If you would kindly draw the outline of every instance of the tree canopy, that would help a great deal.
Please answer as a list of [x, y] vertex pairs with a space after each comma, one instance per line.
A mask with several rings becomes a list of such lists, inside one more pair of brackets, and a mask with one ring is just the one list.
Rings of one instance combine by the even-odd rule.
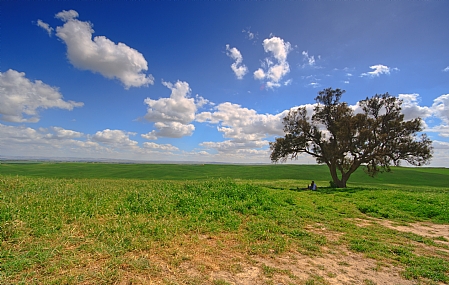
[[362, 165], [366, 173], [373, 176], [382, 171], [390, 171], [390, 165], [398, 166], [403, 160], [414, 166], [426, 165], [430, 160], [433, 152], [432, 143], [426, 134], [418, 135], [422, 130], [422, 118], [404, 120], [404, 116], [401, 112], [402, 101], [398, 98], [387, 94], [378, 94], [358, 102], [357, 112], [340, 100], [345, 90], [328, 88], [319, 92], [317, 97], [313, 115], [309, 118], [305, 106], [290, 111], [283, 119], [285, 137], [276, 138], [270, 145], [272, 162], [285, 162], [288, 158], [296, 159], [299, 154], [306, 153], [316, 158], [317, 163], [326, 164], [329, 168], [334, 185], [344, 189], [352, 173]]

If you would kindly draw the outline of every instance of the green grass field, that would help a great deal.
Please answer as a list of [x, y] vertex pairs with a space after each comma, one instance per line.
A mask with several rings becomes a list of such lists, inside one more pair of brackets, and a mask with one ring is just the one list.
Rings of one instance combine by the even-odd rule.
[[[327, 166], [321, 165], [287, 165], [283, 164], [269, 165], [238, 165], [202, 164], [195, 165], [187, 164], [135, 164], [79, 163], [2, 163], [0, 167], [0, 174], [5, 175], [16, 175], [34, 177], [61, 178], [99, 178], [122, 179], [165, 180], [189, 180], [202, 181], [217, 178], [226, 178], [250, 181], [254, 180], [263, 181], [291, 180], [305, 183], [304, 187], [312, 180], [319, 182], [323, 188], [329, 186], [330, 175]], [[361, 168], [354, 173], [348, 182], [348, 187], [401, 187], [401, 185], [422, 187], [442, 187], [449, 188], [449, 168], [418, 168], [392, 167], [392, 173], [383, 173], [374, 178], [367, 176]]]
[[[256, 284], [327, 284], [341, 273], [328, 269], [327, 273], [317, 274], [325, 269], [319, 267], [305, 278], [293, 269], [259, 261], [283, 258], [317, 258], [330, 254], [338, 256], [352, 252], [374, 262], [378, 272], [400, 267], [400, 278], [419, 284], [449, 284], [449, 236], [425, 236], [410, 232], [402, 232], [384, 226], [378, 221], [386, 221], [401, 225], [422, 222], [449, 227], [449, 169], [421, 168], [396, 168], [375, 178], [370, 178], [360, 170], [350, 178], [347, 189], [328, 188], [330, 178], [326, 167], [313, 165], [162, 165], [140, 164], [62, 163], [8, 164], [1, 163], [0, 168], [0, 284], [230, 284], [251, 268], [259, 268]], [[318, 191], [301, 190], [313, 179], [318, 182]], [[367, 226], [358, 226], [356, 220], [373, 222]], [[376, 280], [366, 277], [363, 284], [376, 284]]]

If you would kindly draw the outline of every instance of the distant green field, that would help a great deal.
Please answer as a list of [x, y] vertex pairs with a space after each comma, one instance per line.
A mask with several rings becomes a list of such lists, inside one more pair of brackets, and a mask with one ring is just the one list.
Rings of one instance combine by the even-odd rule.
[[[193, 180], [197, 181], [215, 178], [228, 178], [242, 180], [260, 180], [264, 181], [285, 180], [296, 180], [300, 183], [306, 184], [312, 180], [318, 181], [320, 187], [327, 187], [331, 179], [327, 165], [293, 165], [289, 164], [261, 165], [182, 164], [128, 164], [94, 163], [1, 163], [0, 168], [0, 175], [15, 175], [35, 177], [62, 178], [97, 178], [120, 179], [167, 180]], [[348, 187], [396, 187], [403, 185], [422, 187], [449, 187], [449, 168], [421, 168], [393, 167], [391, 173], [383, 173], [374, 178], [369, 177], [361, 168], [354, 173], [348, 182]]]

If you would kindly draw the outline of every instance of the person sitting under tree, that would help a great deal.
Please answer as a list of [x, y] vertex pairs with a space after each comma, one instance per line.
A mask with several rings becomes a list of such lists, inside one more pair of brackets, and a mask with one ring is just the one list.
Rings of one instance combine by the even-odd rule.
[[311, 190], [317, 190], [317, 187], [314, 181], [313, 182], [312, 180], [311, 185], [308, 185], [308, 189]]

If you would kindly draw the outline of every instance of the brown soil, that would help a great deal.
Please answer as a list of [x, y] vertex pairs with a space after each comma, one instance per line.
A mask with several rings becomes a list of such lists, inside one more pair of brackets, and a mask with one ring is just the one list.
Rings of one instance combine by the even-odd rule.
[[[298, 252], [291, 252], [284, 254], [248, 255], [239, 246], [239, 242], [228, 236], [224, 238], [208, 236], [201, 236], [178, 246], [176, 251], [161, 253], [136, 253], [134, 259], [144, 258], [152, 262], [152, 274], [130, 274], [128, 270], [124, 270], [120, 284], [228, 284], [242, 285], [263, 284], [371, 284], [444, 284], [442, 283], [432, 283], [425, 280], [407, 280], [402, 276], [403, 268], [395, 264], [368, 258], [362, 254], [349, 251], [346, 246], [337, 243], [341, 234], [330, 231], [320, 225], [312, 225], [308, 230], [326, 237], [333, 244], [328, 248], [322, 248], [321, 253], [314, 255], [309, 255]], [[424, 252], [437, 250], [449, 252], [449, 226], [424, 223], [418, 223], [407, 225], [397, 225], [389, 221], [374, 219], [357, 219], [353, 221], [359, 226], [363, 227], [376, 224], [400, 231], [409, 232], [422, 236], [432, 238], [436, 242], [441, 242], [443, 246], [434, 247], [420, 243], [416, 244], [418, 253], [420, 249]], [[227, 244], [222, 243], [227, 240]]]

